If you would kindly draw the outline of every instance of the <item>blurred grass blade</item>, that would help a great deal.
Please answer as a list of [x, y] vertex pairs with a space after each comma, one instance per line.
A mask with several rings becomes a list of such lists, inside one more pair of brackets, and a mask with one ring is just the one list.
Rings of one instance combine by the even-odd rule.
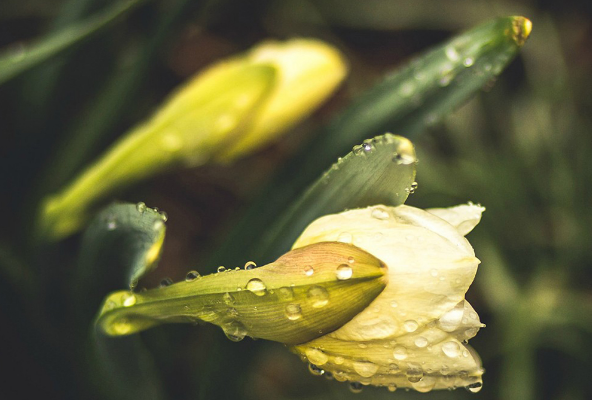
[[275, 256], [274, 252], [291, 246], [298, 237], [311, 222], [324, 215], [340, 212], [348, 208], [359, 208], [379, 204], [394, 206], [403, 204], [411, 191], [415, 176], [416, 157], [413, 145], [408, 139], [390, 134], [367, 140], [362, 144], [355, 146], [351, 152], [337, 162], [306, 191], [287, 211], [282, 214], [282, 218], [266, 230], [255, 253]]
[[[113, 293], [106, 298], [97, 320], [97, 327], [106, 334], [114, 336], [127, 335], [164, 323], [192, 322], [205, 321], [220, 326], [231, 340], [238, 341], [248, 336], [292, 344], [303, 343], [339, 328], [368, 306], [386, 286], [386, 269], [378, 259], [353, 245], [336, 242], [322, 242], [292, 250], [274, 262], [260, 268], [230, 269], [202, 277], [195, 272], [190, 272], [186, 280], [169, 286], [137, 293], [122, 291]], [[346, 275], [339, 274], [345, 270]]]
[[[301, 150], [274, 178], [258, 197], [213, 256], [210, 262], [215, 265], [224, 260], [235, 262], [244, 257], [266, 260], [273, 259], [267, 254], [258, 254], [255, 250], [266, 229], [276, 221], [294, 199], [336, 159], [350, 149], [352, 145], [384, 132], [393, 132], [411, 137], [424, 130], [458, 107], [485, 85], [491, 82], [509, 63], [530, 34], [531, 22], [523, 17], [504, 17], [486, 23], [453, 38], [421, 56], [395, 73], [390, 75], [351, 105], [328, 126], [306, 145]], [[273, 253], [285, 252], [288, 248], [276, 248]]]
[[147, 207], [144, 203], [136, 204], [113, 204], [107, 207], [96, 216], [83, 235], [75, 288], [74, 299], [80, 312], [81, 318], [88, 320], [100, 302], [105, 293], [126, 286], [134, 287], [139, 279], [147, 272], [156, 267], [161, 251], [166, 229], [165, 225], [166, 214]]
[[131, 0], [123, 2], [118, 2], [107, 10], [82, 22], [74, 24], [42, 38], [34, 44], [9, 50], [0, 54], [0, 85], [36, 65], [41, 63], [64, 50], [82, 41], [133, 9], [146, 0]]

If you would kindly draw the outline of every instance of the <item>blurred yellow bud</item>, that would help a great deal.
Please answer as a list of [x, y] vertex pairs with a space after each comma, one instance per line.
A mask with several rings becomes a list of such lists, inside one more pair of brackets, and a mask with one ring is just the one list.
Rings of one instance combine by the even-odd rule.
[[446, 209], [423, 210], [403, 205], [398, 207], [375, 206], [322, 217], [309, 225], [294, 245], [294, 249], [320, 242], [347, 241], [381, 260], [388, 269], [388, 282], [386, 287], [367, 308], [337, 330], [306, 343], [293, 346], [292, 350], [304, 357], [313, 365], [312, 370], [331, 372], [338, 381], [349, 381], [355, 391], [363, 385], [385, 386], [392, 390], [399, 388], [412, 388], [421, 392], [459, 387], [466, 387], [473, 392], [481, 389], [483, 368], [476, 353], [463, 343], [475, 335], [482, 325], [477, 314], [464, 298], [465, 294], [473, 280], [479, 263], [469, 242], [463, 237], [479, 223], [484, 208], [470, 204]]
[[217, 63], [177, 90], [149, 120], [122, 137], [97, 161], [59, 193], [48, 198], [42, 205], [38, 226], [39, 234], [46, 239], [56, 239], [69, 235], [81, 227], [100, 200], [126, 185], [178, 166], [196, 166], [212, 161], [227, 162], [249, 153], [267, 144], [281, 133], [306, 116], [331, 94], [347, 73], [342, 56], [336, 49], [320, 41], [300, 39], [284, 42], [265, 42], [245, 54]]

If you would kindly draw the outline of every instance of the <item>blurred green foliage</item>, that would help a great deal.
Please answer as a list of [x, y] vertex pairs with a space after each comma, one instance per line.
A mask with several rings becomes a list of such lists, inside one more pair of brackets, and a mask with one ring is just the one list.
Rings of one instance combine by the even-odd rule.
[[[77, 270], [81, 237], [74, 237], [51, 246], [31, 246], [31, 230], [40, 199], [69, 182], [117, 138], [158, 106], [170, 90], [208, 63], [249, 48], [262, 39], [307, 36], [324, 39], [342, 48], [352, 67], [346, 84], [329, 103], [275, 145], [229, 166], [208, 166], [161, 175], [119, 193], [118, 198], [158, 206], [170, 215], [160, 268], [141, 281], [139, 286], [154, 287], [166, 275], [178, 281], [197, 266], [201, 273], [214, 271], [213, 254], [278, 169], [296, 155], [304, 142], [313, 143], [319, 128], [396, 66], [457, 32], [498, 16], [525, 15], [533, 21], [533, 35], [509, 69], [464, 106], [432, 126], [415, 132], [419, 189], [406, 202], [419, 207], [448, 206], [471, 200], [488, 207], [481, 224], [469, 237], [482, 263], [468, 298], [488, 326], [471, 343], [480, 351], [486, 371], [483, 390], [476, 395], [462, 391], [430, 393], [429, 398], [540, 399], [586, 399], [592, 397], [592, 381], [587, 377], [592, 367], [592, 264], [591, 230], [592, 120], [590, 116], [592, 81], [592, 13], [582, 2], [433, 0], [214, 1], [147, 1], [88, 36], [0, 85], [0, 131], [3, 142], [0, 151], [3, 222], [0, 232], [0, 307], [3, 381], [1, 398], [107, 398], [126, 397], [188, 399], [306, 399], [419, 398], [427, 395], [368, 388], [361, 394], [350, 394], [345, 385], [310, 375], [296, 357], [278, 345], [261, 341], [229, 342], [216, 327], [175, 326], [149, 331], [118, 344], [101, 342], [96, 352], [88, 337], [94, 314], [81, 313], [76, 302], [95, 282]], [[0, 3], [0, 46], [18, 56], [30, 44], [49, 37], [122, 3], [91, 0], [7, 0]], [[102, 295], [88, 295], [86, 309], [97, 309]], [[249, 259], [241, 252], [227, 255], [230, 262]], [[327, 143], [317, 151], [334, 161]], [[106, 375], [94, 369], [100, 363], [110, 366]], [[294, 194], [275, 200], [286, 205]], [[117, 354], [116, 359], [100, 360], [107, 354]]]

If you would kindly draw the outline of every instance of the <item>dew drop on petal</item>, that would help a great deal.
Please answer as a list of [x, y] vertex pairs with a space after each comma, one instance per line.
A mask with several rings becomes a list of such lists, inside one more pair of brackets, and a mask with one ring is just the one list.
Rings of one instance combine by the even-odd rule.
[[460, 56], [458, 52], [454, 46], [447, 46], [445, 50], [445, 51], [447, 58], [451, 61], [455, 61], [459, 60]]
[[347, 232], [341, 232], [337, 238], [337, 241], [340, 242], [350, 244], [353, 242], [353, 236], [351, 233]]
[[258, 296], [262, 296], [266, 294], [266, 286], [261, 280], [257, 278], [252, 278], [254, 279], [249, 280], [246, 285], [246, 289], [250, 291], [254, 294]]
[[353, 274], [353, 270], [352, 267], [346, 264], [342, 264], [337, 267], [336, 272], [336, 276], [338, 280], [347, 280], [351, 278]]
[[388, 391], [390, 392], [394, 392], [398, 389], [397, 388], [396, 384], [393, 383], [389, 383], [387, 387]]
[[343, 364], [345, 360], [344, 359], [344, 358], [340, 356], [336, 356], [333, 361], [334, 361], [335, 364], [339, 365]]
[[432, 376], [426, 376], [424, 375], [418, 382], [412, 383], [412, 387], [417, 391], [421, 393], [426, 393], [432, 391], [435, 386], [436, 382], [436, 378]]
[[308, 348], [310, 349], [306, 349], [305, 354], [309, 361], [309, 362], [318, 366], [321, 366], [327, 363], [328, 359], [328, 357], [325, 353], [320, 350], [312, 348]]
[[460, 348], [459, 344], [453, 341], [449, 341], [451, 342], [447, 342], [442, 345], [442, 350], [447, 357], [453, 358], [458, 357], [460, 353]]
[[428, 341], [426, 338], [422, 336], [418, 336], [415, 340], [414, 342], [417, 347], [420, 348], [426, 347], [428, 345]]
[[353, 393], [361, 393], [363, 389], [363, 385], [359, 382], [350, 382], [349, 385], [349, 390]]
[[414, 320], [408, 320], [404, 322], [404, 327], [407, 332], [413, 332], [417, 330], [418, 328], [418, 323]]
[[319, 308], [323, 307], [327, 305], [329, 301], [329, 294], [326, 289], [320, 286], [313, 286], [307, 291], [307, 296], [313, 308]]
[[302, 316], [301, 307], [297, 304], [288, 304], [285, 308], [285, 313], [287, 318], [290, 320], [294, 321], [300, 319]]
[[482, 388], [482, 382], [474, 382], [476, 383], [472, 383], [464, 387], [467, 389], [467, 390], [473, 393], [475, 393], [479, 392]]
[[287, 287], [283, 287], [278, 290], [278, 297], [283, 300], [292, 300], [294, 296], [293, 290], [291, 288]]
[[307, 276], [312, 276], [314, 273], [314, 269], [313, 267], [309, 265], [304, 268], [304, 274]]
[[406, 348], [402, 346], [396, 346], [393, 350], [393, 357], [397, 360], [401, 361], [406, 359], [408, 356]]
[[406, 376], [409, 382], [414, 383], [416, 383], [420, 381], [424, 376], [423, 370], [422, 369], [420, 365], [412, 363], [408, 363], [407, 365], [407, 369], [405, 373]]
[[310, 363], [308, 364], [309, 370], [313, 375], [320, 376], [324, 374], [325, 372], [323, 369], [312, 363]]
[[353, 362], [353, 367], [356, 372], [361, 376], [367, 378], [372, 376], [377, 372], [379, 367], [378, 365], [371, 362], [363, 361], [357, 361]]
[[223, 266], [219, 266], [217, 269], [217, 272], [220, 273], [227, 271], [225, 270], [227, 269]]
[[381, 207], [376, 207], [372, 209], [371, 215], [372, 217], [379, 220], [385, 220], [389, 219], [389, 215], [388, 211]]

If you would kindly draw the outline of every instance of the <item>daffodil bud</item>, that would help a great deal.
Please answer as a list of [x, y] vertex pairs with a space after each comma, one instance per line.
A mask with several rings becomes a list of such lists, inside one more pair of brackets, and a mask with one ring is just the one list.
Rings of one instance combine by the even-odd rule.
[[169, 286], [138, 293], [127, 291], [116, 292], [106, 298], [96, 324], [104, 333], [115, 336], [131, 334], [158, 324], [170, 322], [209, 322], [220, 326], [231, 340], [237, 341], [247, 336], [292, 344], [304, 343], [337, 329], [362, 311], [376, 298], [386, 285], [386, 269], [377, 258], [354, 246], [337, 242], [325, 242], [302, 247], [289, 252], [271, 264], [258, 268], [252, 268], [254, 263], [247, 263], [244, 269], [228, 270], [221, 268], [218, 273], [202, 277], [194, 272], [189, 273], [186, 280]]
[[126, 185], [178, 166], [195, 166], [210, 162], [228, 162], [266, 145], [281, 133], [306, 116], [331, 94], [347, 73], [341, 54], [332, 47], [320, 41], [300, 39], [286, 42], [265, 42], [245, 54], [217, 63], [178, 89], [152, 117], [120, 139], [94, 164], [62, 191], [48, 198], [42, 206], [38, 228], [40, 236], [46, 239], [55, 239], [74, 233], [87, 219], [92, 209], [103, 197]]
[[476, 313], [464, 298], [465, 294], [473, 280], [479, 263], [470, 244], [464, 237], [479, 221], [484, 208], [471, 204], [446, 209], [423, 210], [407, 206], [392, 207], [378, 206], [353, 210], [320, 218], [308, 226], [294, 245], [294, 249], [313, 244], [346, 239], [348, 243], [366, 251], [384, 263], [388, 272], [388, 285], [367, 308], [337, 330], [314, 340], [292, 347], [293, 351], [305, 357], [315, 368], [331, 372], [337, 380], [353, 382], [354, 387], [368, 384], [387, 387], [392, 390], [398, 387], [411, 388], [421, 392], [463, 386], [474, 392], [480, 390], [482, 370], [478, 355], [463, 343], [472, 338], [482, 326]]

